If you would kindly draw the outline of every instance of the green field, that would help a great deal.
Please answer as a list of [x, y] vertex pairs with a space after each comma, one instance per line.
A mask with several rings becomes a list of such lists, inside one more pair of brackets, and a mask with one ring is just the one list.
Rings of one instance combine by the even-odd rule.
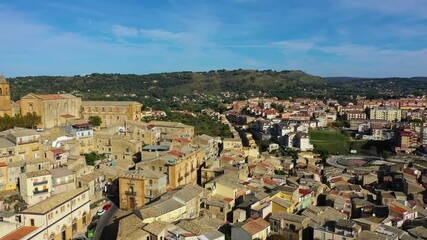
[[356, 150], [357, 154], [382, 156], [384, 153], [391, 154], [391, 143], [388, 141], [379, 141], [357, 140], [352, 139], [349, 135], [345, 134], [340, 131], [336, 130], [313, 130], [309, 132], [310, 137], [310, 141], [314, 146], [315, 150], [326, 151], [330, 154], [339, 155], [345, 155], [350, 153], [350, 150]]
[[344, 134], [339, 131], [333, 130], [313, 130], [309, 131], [310, 141], [314, 146], [315, 149], [319, 150], [326, 151], [331, 154], [349, 154], [349, 149], [350, 143], [349, 145], [350, 138]]

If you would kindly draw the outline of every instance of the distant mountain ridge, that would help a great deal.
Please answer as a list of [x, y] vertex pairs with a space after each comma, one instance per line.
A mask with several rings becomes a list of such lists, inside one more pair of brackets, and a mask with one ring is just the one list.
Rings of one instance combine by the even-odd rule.
[[415, 77], [409, 77], [405, 78], [399, 77], [389, 77], [379, 78], [361, 77], [327, 77], [323, 78], [326, 79], [328, 81], [333, 81], [331, 82], [338, 81], [349, 81], [354, 80], [358, 81], [369, 80], [383, 80], [388, 79], [403, 80], [403, 81], [407, 80], [426, 81], [427, 81], [427, 77], [417, 76]]

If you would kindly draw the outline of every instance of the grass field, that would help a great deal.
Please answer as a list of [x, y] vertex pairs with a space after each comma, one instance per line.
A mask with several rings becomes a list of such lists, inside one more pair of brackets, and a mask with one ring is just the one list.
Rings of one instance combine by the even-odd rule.
[[348, 154], [350, 145], [349, 144], [350, 138], [346, 135], [336, 130], [313, 130], [309, 131], [310, 141], [314, 146], [315, 149], [324, 150], [328, 151], [331, 154]]
[[343, 155], [350, 154], [350, 150], [356, 150], [358, 154], [382, 156], [386, 151], [389, 155], [392, 152], [390, 142], [386, 141], [378, 141], [358, 140], [354, 140], [348, 135], [341, 132], [337, 130], [313, 130], [309, 132], [310, 138], [310, 142], [313, 144], [315, 149], [326, 151], [331, 154], [338, 155]]

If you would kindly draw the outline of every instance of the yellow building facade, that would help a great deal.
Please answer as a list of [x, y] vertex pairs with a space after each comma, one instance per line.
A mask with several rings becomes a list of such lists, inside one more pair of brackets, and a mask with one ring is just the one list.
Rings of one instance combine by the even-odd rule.
[[101, 126], [104, 127], [113, 125], [118, 124], [122, 124], [128, 120], [141, 120], [141, 109], [144, 104], [134, 101], [82, 101], [81, 116], [84, 120], [88, 120], [90, 116], [98, 116], [101, 118], [102, 122]]
[[119, 193], [120, 209], [136, 209], [140, 208], [145, 205], [145, 178], [137, 172], [133, 171], [134, 172], [127, 173], [119, 176]]

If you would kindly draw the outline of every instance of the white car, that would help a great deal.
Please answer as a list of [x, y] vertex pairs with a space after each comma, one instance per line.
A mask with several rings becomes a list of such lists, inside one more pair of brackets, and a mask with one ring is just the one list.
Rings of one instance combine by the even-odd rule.
[[100, 208], [97, 212], [97, 215], [100, 216], [106, 212], [102, 207], [101, 210]]

